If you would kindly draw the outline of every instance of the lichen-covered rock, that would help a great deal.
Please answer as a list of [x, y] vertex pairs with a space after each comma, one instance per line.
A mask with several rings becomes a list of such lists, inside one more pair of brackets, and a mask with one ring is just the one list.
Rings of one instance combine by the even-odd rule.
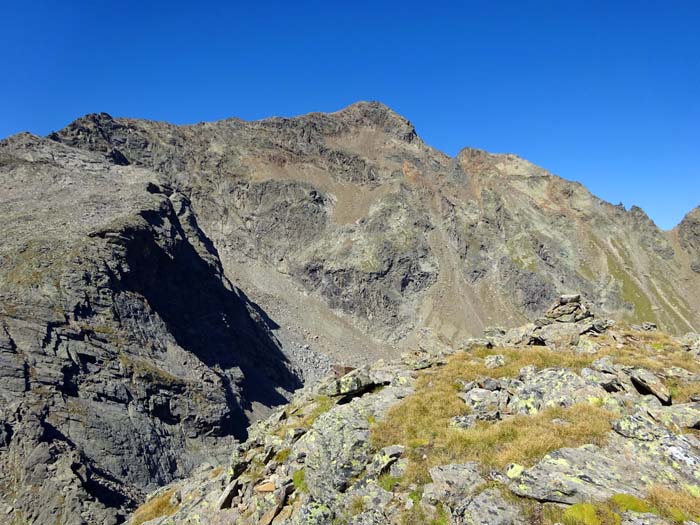
[[369, 431], [368, 413], [351, 403], [320, 416], [314, 427], [299, 440], [299, 447], [305, 454], [306, 482], [312, 495], [321, 501], [330, 500], [336, 493], [345, 491], [351, 479], [360, 474], [364, 470], [365, 465], [372, 455], [368, 439]]
[[655, 419], [667, 426], [673, 426], [682, 429], [696, 429], [700, 428], [700, 403], [689, 403], [648, 409], [649, 414]]
[[481, 475], [478, 463], [473, 462], [464, 464], [450, 464], [431, 468], [429, 472], [432, 483], [426, 486], [423, 493], [424, 498], [434, 504], [441, 502], [452, 508], [456, 507], [480, 488], [486, 481]]
[[490, 355], [485, 358], [485, 367], [493, 369], [501, 367], [505, 365], [505, 357], [502, 355], [497, 354], [493, 355]]
[[608, 395], [602, 387], [588, 382], [576, 373], [563, 369], [545, 369], [525, 376], [521, 375], [522, 385], [516, 389], [508, 402], [507, 408], [510, 413], [519, 414], [533, 414], [547, 407], [565, 407], [580, 403], [601, 402]]
[[628, 511], [623, 513], [621, 517], [621, 525], [671, 525], [671, 522], [651, 513], [641, 513]]
[[466, 525], [526, 525], [528, 522], [520, 507], [508, 500], [503, 498], [503, 494], [498, 490], [492, 488], [481, 491], [474, 496], [466, 499], [453, 513], [453, 520], [455, 524]]
[[495, 420], [501, 418], [501, 412], [505, 410], [508, 399], [507, 393], [503, 391], [494, 391], [481, 388], [472, 388], [468, 392], [458, 394], [460, 398], [464, 400], [470, 413], [480, 420]]
[[[623, 493], [643, 497], [651, 484], [671, 484], [677, 487], [700, 487], [700, 444], [697, 440], [673, 433], [643, 414], [639, 413], [621, 419], [614, 423], [615, 433], [611, 434], [610, 442], [603, 447], [588, 445], [577, 448], [562, 449], [549, 454], [535, 466], [513, 476], [510, 489], [517, 494], [543, 501], [551, 501], [570, 504], [595, 500], [600, 501], [605, 500], [616, 494]], [[632, 463], [627, 458], [635, 458]]]
[[331, 383], [324, 392], [331, 396], [350, 396], [362, 393], [375, 386], [375, 382], [370, 377], [368, 370], [365, 368], [361, 368], [349, 372]]
[[582, 303], [580, 294], [561, 295], [556, 302], [545, 312], [544, 317], [551, 320], [561, 323], [576, 323], [588, 318], [592, 315], [589, 309]]
[[403, 454], [405, 450], [405, 447], [401, 445], [392, 445], [381, 449], [374, 455], [366, 469], [368, 476], [377, 477], [386, 472]]
[[647, 370], [635, 368], [629, 372], [630, 379], [640, 392], [652, 394], [658, 398], [662, 404], [667, 405], [671, 404], [671, 394], [661, 380], [654, 374]]

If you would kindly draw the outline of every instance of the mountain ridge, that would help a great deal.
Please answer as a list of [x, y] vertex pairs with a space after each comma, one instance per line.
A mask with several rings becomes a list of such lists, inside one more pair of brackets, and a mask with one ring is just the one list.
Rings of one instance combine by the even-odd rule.
[[640, 208], [626, 210], [595, 197], [579, 183], [569, 182], [516, 156], [465, 148], [454, 159], [424, 144], [409, 121], [380, 104], [360, 103], [335, 113], [254, 121], [230, 120], [184, 126], [98, 114], [83, 117], [45, 139], [24, 133], [0, 141], [0, 226], [5, 234], [0, 249], [0, 407], [0, 462], [5, 506], [26, 522], [42, 524], [65, 509], [64, 523], [121, 523], [149, 490], [186, 476], [201, 462], [218, 463], [237, 439], [245, 439], [249, 425], [288, 401], [293, 391], [326, 375], [333, 364], [359, 368], [412, 351], [465, 347], [473, 337], [541, 322], [541, 312], [561, 294], [579, 290], [604, 316], [632, 323], [652, 322], [674, 334], [697, 330], [700, 320], [700, 211], [693, 209], [676, 229], [663, 233]]
[[[491, 157], [520, 160], [546, 175], [557, 177], [573, 184], [579, 184], [586, 187], [581, 181], [570, 179], [542, 168], [519, 154], [512, 152], [491, 152], [485, 149], [471, 146], [464, 146], [453, 157], [428, 144], [420, 137], [411, 121], [400, 115], [389, 106], [378, 100], [370, 100], [368, 101], [358, 101], [333, 112], [313, 111], [308, 113], [292, 116], [272, 116], [249, 120], [234, 116], [211, 121], [202, 121], [193, 123], [171, 124], [165, 120], [144, 119], [136, 117], [115, 117], [108, 113], [102, 112], [87, 113], [68, 124], [69, 126], [82, 121], [93, 121], [104, 118], [115, 121], [136, 122], [148, 122], [156, 124], [163, 124], [181, 127], [191, 127], [231, 123], [246, 124], [284, 122], [313, 117], [333, 115], [344, 115], [356, 109], [369, 108], [374, 109], [378, 113], [386, 113], [394, 117], [397, 121], [406, 125], [410, 128], [409, 134], [413, 135], [422, 143], [448, 158], [455, 159], [466, 153], [473, 152], [479, 155], [484, 154]], [[623, 208], [627, 211], [637, 208], [644, 210], [639, 206], [632, 204]], [[60, 131], [55, 131], [48, 134], [49, 138], [56, 137]], [[678, 227], [683, 219], [679, 223], [672, 227], [663, 231], [669, 232]], [[687, 215], [693, 213], [699, 206], [688, 211]], [[600, 200], [614, 206], [619, 206], [604, 200]], [[16, 135], [23, 133], [35, 134], [30, 132], [21, 132]]]
[[[230, 174], [252, 174], [255, 181], [303, 181], [330, 195], [331, 221], [352, 224], [366, 216], [373, 202], [381, 202], [376, 193], [404, 194], [418, 201], [429, 223], [452, 221], [439, 206], [467, 201], [483, 208], [485, 191], [503, 202], [498, 183], [507, 182], [511, 192], [520, 194], [518, 200], [512, 203], [517, 209], [531, 203], [530, 209], [521, 209], [522, 221], [552, 221], [559, 205], [555, 200], [577, 198], [590, 212], [566, 203], [569, 220], [584, 223], [594, 220], [601, 205], [616, 224], [608, 225], [617, 231], [629, 228], [637, 230], [647, 237], [643, 242], [667, 259], [674, 234], [658, 230], [647, 216], [634, 207], [622, 214], [613, 205], [595, 197], [577, 183], [567, 181], [512, 154], [493, 154], [465, 148], [454, 159], [423, 143], [411, 123], [380, 102], [359, 102], [333, 113], [316, 113], [290, 118], [277, 117], [248, 122], [238, 121], [232, 126], [217, 123], [178, 127], [167, 124], [130, 120], [92, 124], [81, 131], [81, 119], [51, 137], [81, 146], [81, 139], [70, 134], [89, 133], [93, 125], [98, 128], [82, 147], [103, 150], [119, 149], [127, 139], [143, 141], [131, 150], [132, 161], [149, 166], [171, 178], [176, 172], [183, 180], [168, 182], [185, 188], [209, 166], [192, 165], [197, 162], [214, 163], [206, 177], [214, 172], [220, 183], [231, 184]], [[655, 310], [670, 311], [665, 300], [667, 286], [656, 283], [644, 291], [645, 283], [637, 283], [635, 275], [618, 279], [628, 281], [627, 304], [653, 318]], [[689, 329], [687, 311], [691, 309], [684, 305], [684, 313], [673, 311], [670, 329]], [[629, 257], [610, 246], [619, 267], [629, 266]], [[159, 150], [164, 159], [157, 166], [142, 147]], [[526, 264], [522, 255], [507, 253], [520, 266], [539, 264], [533, 259]], [[542, 298], [535, 308], [525, 308], [532, 316], [548, 302]], [[203, 142], [193, 148], [184, 141], [186, 136]], [[546, 231], [540, 231], [531, 242], [542, 244]], [[600, 297], [604, 287], [600, 284], [589, 296]], [[523, 321], [520, 315], [512, 311], [510, 323]], [[473, 329], [487, 325], [487, 312]], [[458, 242], [464, 242], [457, 232], [446, 231], [447, 237], [457, 236]], [[485, 268], [476, 270], [471, 279], [489, 271]], [[549, 176], [535, 189], [537, 176]], [[522, 245], [513, 247], [507, 247], [507, 252], [522, 251]], [[639, 296], [644, 305], [634, 304], [631, 296]], [[443, 199], [442, 204], [431, 203], [438, 193]], [[346, 196], [349, 187], [364, 191]], [[250, 138], [259, 135], [263, 140], [249, 143]], [[531, 275], [516, 277], [532, 283]], [[505, 211], [503, 221], [515, 220]], [[209, 182], [205, 181], [200, 191], [207, 192]], [[526, 238], [530, 233], [521, 231], [515, 234]], [[238, 151], [226, 151], [228, 142]], [[575, 282], [567, 289], [582, 289]], [[154, 132], [152, 144], [146, 137]], [[227, 203], [219, 203], [218, 208], [226, 208]], [[525, 174], [528, 183], [518, 179]], [[531, 209], [538, 212], [534, 218]]]

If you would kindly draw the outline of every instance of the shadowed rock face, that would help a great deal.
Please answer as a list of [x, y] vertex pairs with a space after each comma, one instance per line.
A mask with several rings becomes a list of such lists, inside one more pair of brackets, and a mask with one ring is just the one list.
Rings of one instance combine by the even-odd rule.
[[224, 457], [234, 438], [244, 438], [254, 406], [272, 406], [285, 402], [287, 393], [301, 385], [257, 307], [225, 279], [216, 250], [198, 226], [186, 197], [154, 184], [143, 170], [113, 166], [95, 155], [24, 134], [0, 143], [0, 176], [4, 190], [2, 200], [3, 243], [0, 249], [0, 356], [0, 425], [3, 435], [0, 452], [3, 503], [12, 507], [16, 523], [117, 523], [146, 491], [184, 474], [203, 461]]
[[236, 438], [244, 438], [249, 422], [287, 399], [289, 392], [328, 369], [329, 361], [357, 365], [435, 343], [454, 346], [494, 324], [512, 327], [533, 319], [561, 293], [576, 290], [597, 301], [596, 310], [619, 319], [655, 322], [670, 331], [685, 332], [700, 325], [698, 217], [693, 211], [674, 232], [661, 232], [638, 207], [628, 211], [597, 199], [578, 184], [565, 181], [516, 156], [466, 149], [453, 159], [422, 143], [411, 123], [379, 103], [357, 103], [339, 112], [247, 122], [236, 119], [186, 126], [89, 114], [44, 140], [24, 133], [0, 142], [0, 363], [0, 493], [19, 523], [118, 523], [146, 491], [189, 473], [196, 464], [219, 461]]

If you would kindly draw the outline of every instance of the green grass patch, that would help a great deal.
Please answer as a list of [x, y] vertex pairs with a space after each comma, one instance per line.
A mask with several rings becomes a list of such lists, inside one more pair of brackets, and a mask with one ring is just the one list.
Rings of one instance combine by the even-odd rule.
[[620, 525], [622, 514], [628, 511], [640, 513], [650, 513], [661, 517], [674, 523], [681, 524], [690, 520], [697, 521], [700, 516], [700, 499], [689, 491], [679, 491], [656, 485], [649, 488], [648, 496], [645, 500], [629, 494], [616, 494], [606, 501], [600, 502], [579, 503], [567, 507], [562, 515], [552, 512], [547, 515], [545, 523], [549, 525], [560, 521], [564, 525]]
[[623, 493], [614, 495], [610, 499], [610, 503], [622, 512], [631, 511], [641, 513], [654, 513], [654, 508], [649, 503], [630, 494], [621, 494]]
[[391, 493], [401, 482], [401, 478], [389, 475], [390, 474], [382, 474], [378, 479], [378, 483], [381, 488]]
[[328, 396], [322, 395], [316, 398], [314, 406], [310, 413], [303, 418], [302, 422], [303, 426], [307, 427], [311, 427], [318, 418], [318, 417], [327, 412], [331, 409], [334, 404], [333, 400]]
[[615, 513], [606, 505], [599, 505], [591, 503], [578, 503], [567, 508], [564, 512], [562, 518], [563, 525], [619, 525], [621, 521], [621, 517]]
[[305, 469], [301, 469], [294, 472], [292, 476], [292, 482], [294, 487], [297, 492], [302, 493], [308, 493], [309, 489], [305, 479]]

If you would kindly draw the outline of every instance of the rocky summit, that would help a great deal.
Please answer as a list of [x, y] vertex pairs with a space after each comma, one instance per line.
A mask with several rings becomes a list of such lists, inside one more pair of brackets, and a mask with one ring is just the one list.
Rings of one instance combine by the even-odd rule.
[[98, 114], [87, 115], [45, 138], [23, 133], [0, 141], [0, 520], [11, 524], [230, 523], [601, 523], [676, 523], [700, 518], [695, 497], [700, 495], [696, 382], [700, 321], [700, 209], [695, 209], [672, 231], [661, 231], [641, 209], [613, 205], [523, 159], [466, 148], [453, 159], [423, 143], [411, 123], [380, 103], [361, 102], [334, 113], [246, 122], [238, 119], [184, 126]]

